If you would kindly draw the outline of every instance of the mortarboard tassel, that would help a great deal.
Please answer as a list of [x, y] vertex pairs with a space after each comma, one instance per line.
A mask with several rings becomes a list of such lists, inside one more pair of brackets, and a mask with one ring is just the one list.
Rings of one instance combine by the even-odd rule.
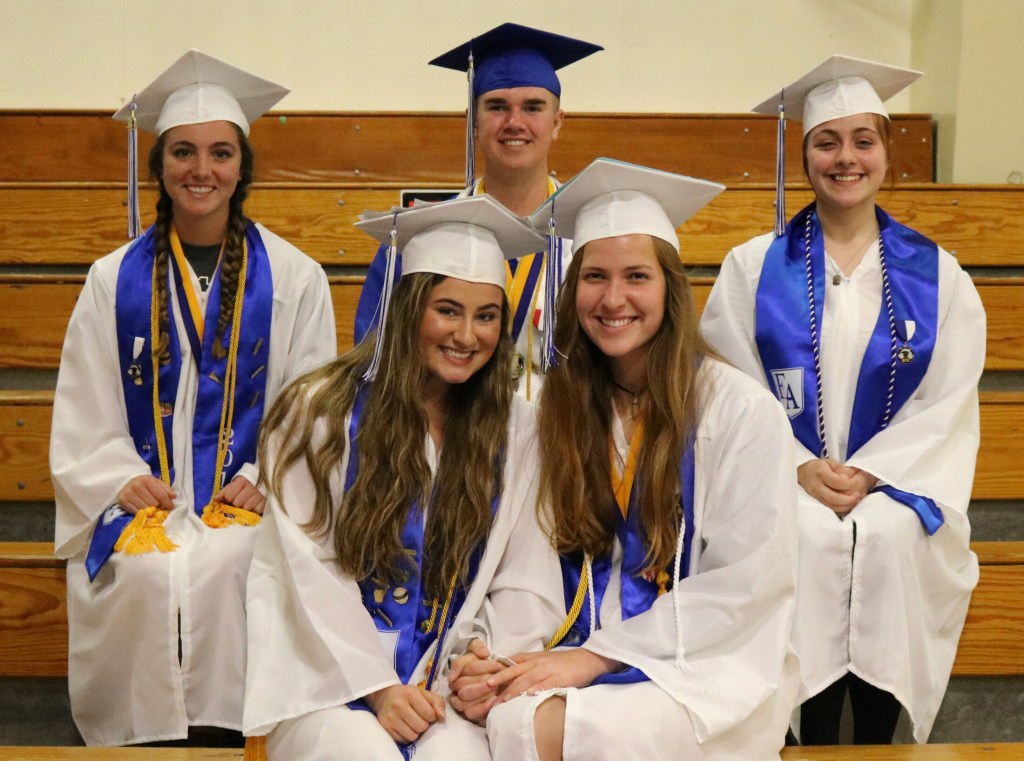
[[554, 214], [554, 202], [552, 202], [548, 228], [547, 253], [544, 310], [544, 327], [541, 357], [541, 370], [546, 373], [558, 364], [554, 335], [556, 302], [560, 284], [562, 279], [562, 241], [557, 235], [557, 225]]
[[397, 219], [398, 213], [397, 209], [394, 213], [389, 245], [386, 253], [385, 276], [377, 311], [377, 327], [373, 357], [370, 364], [363, 376], [363, 380], [369, 382], [374, 380], [378, 372], [382, 358], [388, 310], [395, 280], [397, 249]]
[[468, 60], [467, 76], [468, 84], [468, 106], [466, 128], [466, 155], [465, 178], [465, 187], [472, 190], [475, 184], [475, 150], [474, 129], [475, 115], [473, 90], [474, 84], [474, 56], [470, 49]]
[[137, 107], [136, 96], [132, 95], [131, 110], [128, 126], [128, 149], [129, 153], [128, 160], [128, 224], [127, 233], [130, 241], [142, 235], [139, 206], [138, 171], [138, 133], [136, 115]]
[[779, 117], [777, 128], [777, 155], [776, 178], [776, 206], [775, 237], [781, 237], [784, 233], [787, 220], [785, 210], [785, 135], [786, 123], [784, 109], [784, 89], [780, 96], [780, 100], [778, 109]]

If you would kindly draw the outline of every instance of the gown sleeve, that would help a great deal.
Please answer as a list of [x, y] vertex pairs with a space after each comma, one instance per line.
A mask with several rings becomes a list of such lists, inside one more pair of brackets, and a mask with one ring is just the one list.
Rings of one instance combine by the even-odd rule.
[[674, 591], [660, 596], [649, 611], [626, 620], [604, 624], [582, 647], [639, 669], [689, 710], [699, 742], [737, 726], [764, 702], [774, 698], [791, 678], [790, 635], [793, 615], [796, 568], [796, 500], [791, 431], [782, 408], [772, 396], [732, 368], [716, 363], [715, 384], [697, 434], [695, 476], [695, 537], [691, 540], [694, 553], [690, 573]]
[[50, 464], [56, 504], [55, 555], [61, 558], [72, 557], [84, 548], [100, 514], [114, 503], [121, 488], [136, 476], [151, 474], [150, 468], [139, 455], [129, 433], [119, 368], [114, 307], [118, 259], [105, 258], [92, 267], [72, 314], [65, 338], [55, 393], [50, 446]]

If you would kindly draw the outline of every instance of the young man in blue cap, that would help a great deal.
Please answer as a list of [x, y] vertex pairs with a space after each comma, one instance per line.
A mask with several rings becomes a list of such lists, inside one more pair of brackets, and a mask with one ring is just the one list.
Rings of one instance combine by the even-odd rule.
[[[561, 87], [555, 71], [602, 49], [597, 45], [507, 22], [433, 59], [430, 64], [467, 72], [470, 79], [470, 101], [468, 109], [466, 186], [462, 196], [486, 192], [515, 213], [524, 216], [534, 211], [557, 188], [549, 173], [548, 154], [559, 133], [564, 116], [560, 106]], [[544, 328], [545, 257], [530, 255], [511, 262], [507, 288], [513, 316], [512, 333], [517, 349], [511, 373], [518, 381], [518, 392], [532, 399], [539, 392], [542, 339]], [[376, 325], [378, 306], [385, 278], [387, 245], [382, 246], [370, 267], [357, 310], [355, 336], [357, 342]], [[475, 178], [475, 148], [478, 143], [486, 166], [486, 177]]]

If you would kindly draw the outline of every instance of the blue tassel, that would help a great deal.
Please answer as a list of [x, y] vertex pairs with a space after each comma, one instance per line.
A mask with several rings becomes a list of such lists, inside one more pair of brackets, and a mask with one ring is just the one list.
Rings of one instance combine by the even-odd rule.
[[470, 50], [468, 61], [467, 75], [468, 87], [468, 106], [466, 126], [466, 155], [465, 178], [465, 187], [472, 190], [475, 184], [475, 151], [474, 128], [475, 115], [473, 87], [474, 83], [474, 56]]

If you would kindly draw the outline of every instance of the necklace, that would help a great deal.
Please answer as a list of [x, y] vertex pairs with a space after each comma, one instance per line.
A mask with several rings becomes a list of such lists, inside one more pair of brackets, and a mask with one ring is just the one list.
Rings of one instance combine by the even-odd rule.
[[638, 390], [634, 391], [621, 384], [612, 377], [612, 383], [619, 389], [632, 396], [631, 405], [631, 415], [635, 418], [639, 410], [640, 402], [640, 396], [647, 391], [649, 384]]

